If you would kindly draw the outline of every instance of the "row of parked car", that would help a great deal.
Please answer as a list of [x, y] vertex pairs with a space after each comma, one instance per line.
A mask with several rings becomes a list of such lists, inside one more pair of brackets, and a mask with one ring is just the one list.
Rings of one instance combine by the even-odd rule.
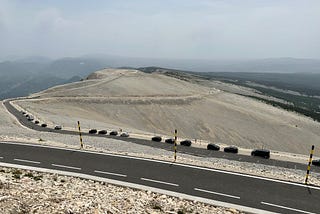
[[[32, 120], [35, 124], [39, 124], [41, 123], [37, 120], [35, 120], [33, 116], [23, 111], [20, 112], [27, 118], [27, 120], [32, 122]], [[127, 132], [123, 132], [119, 133], [116, 131], [111, 131], [110, 130], [109, 135], [113, 136], [117, 136], [119, 135], [121, 137], [129, 137], [129, 134]], [[108, 134], [108, 131], [106, 130], [99, 130], [99, 131], [96, 129], [90, 129], [88, 133], [91, 134], [99, 134], [104, 135]], [[57, 125], [53, 127], [55, 128], [53, 129], [57, 130], [61, 130], [62, 128], [62, 126], [61, 125]], [[43, 123], [39, 126], [43, 127], [47, 127], [47, 124], [45, 123]]]
[[[270, 150], [264, 149], [255, 149], [251, 151], [251, 156], [257, 156], [262, 157], [268, 159], [270, 158]], [[33, 116], [23, 111], [20, 112], [26, 117], [28, 121], [32, 121], [36, 124], [40, 124], [39, 120], [35, 120]], [[123, 132], [120, 134], [116, 131], [111, 131], [110, 130], [109, 135], [113, 136], [128, 137], [130, 136], [127, 132]], [[238, 148], [234, 146], [229, 146], [224, 148], [224, 152], [231, 153], [238, 153]], [[101, 130], [97, 131], [96, 129], [90, 129], [88, 134], [99, 134], [104, 135], [108, 134], [107, 130]], [[220, 150], [220, 146], [217, 145], [210, 142], [207, 146], [207, 150], [221, 151]], [[184, 141], [180, 141], [180, 145], [185, 146], [191, 146], [192, 142], [189, 140], [182, 140]], [[160, 142], [162, 141], [162, 137], [158, 136], [154, 136], [151, 140], [153, 141]], [[173, 138], [169, 138], [164, 140], [165, 143], [174, 144], [174, 140]], [[312, 161], [312, 165], [319, 166], [320, 166], [320, 159]], [[56, 130], [61, 130], [63, 126], [57, 125], [53, 128]], [[43, 127], [47, 127], [47, 123], [43, 123], [39, 126]]]
[[[106, 130], [99, 130], [99, 131], [96, 129], [90, 129], [89, 132], [89, 134], [97, 134], [104, 135], [108, 134], [108, 131]], [[121, 137], [129, 137], [129, 134], [126, 132], [119, 133], [116, 131], [111, 131], [110, 130], [109, 135], [115, 136], [119, 136], [118, 135]]]
[[[42, 123], [41, 125], [39, 121], [34, 119], [34, 116], [31, 115], [23, 111], [20, 112], [26, 117], [28, 121], [33, 122], [36, 124], [40, 124], [41, 128], [42, 127], [47, 127], [47, 124], [46, 123]], [[54, 126], [54, 129], [57, 130], [61, 130], [62, 128], [62, 126], [61, 125], [58, 125]]]
[[[254, 149], [251, 153], [252, 156], [257, 156], [262, 157], [268, 159], [270, 158], [270, 151], [265, 149]], [[238, 153], [238, 148], [234, 146], [229, 146], [224, 148], [224, 152], [231, 153]], [[209, 143], [207, 146], [207, 150], [211, 150], [218, 151], [220, 150], [220, 146], [217, 145], [212, 143]], [[191, 146], [192, 142], [189, 140], [182, 140], [184, 141], [180, 141], [180, 145], [185, 146]], [[162, 141], [162, 137], [158, 136], [155, 136], [150, 139], [153, 141], [160, 142]], [[173, 138], [169, 138], [164, 140], [165, 143], [174, 144], [174, 140]]]

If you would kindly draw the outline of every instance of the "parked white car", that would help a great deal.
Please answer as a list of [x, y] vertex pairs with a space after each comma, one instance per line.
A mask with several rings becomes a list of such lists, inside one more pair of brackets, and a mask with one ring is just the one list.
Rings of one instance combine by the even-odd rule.
[[61, 130], [62, 128], [62, 126], [61, 125], [57, 125], [53, 128], [56, 130]]

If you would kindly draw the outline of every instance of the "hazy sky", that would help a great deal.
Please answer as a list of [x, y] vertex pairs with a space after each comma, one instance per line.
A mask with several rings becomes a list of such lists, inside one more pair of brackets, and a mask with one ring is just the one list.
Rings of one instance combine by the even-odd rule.
[[0, 59], [9, 56], [28, 56], [33, 55], [53, 57], [76, 56], [87, 54], [101, 54], [161, 58], [187, 58], [210, 59], [286, 57], [320, 58], [320, 0], [254, 0], [125, 0], [92, 0], [88, 1], [72, 0], [0, 0]]

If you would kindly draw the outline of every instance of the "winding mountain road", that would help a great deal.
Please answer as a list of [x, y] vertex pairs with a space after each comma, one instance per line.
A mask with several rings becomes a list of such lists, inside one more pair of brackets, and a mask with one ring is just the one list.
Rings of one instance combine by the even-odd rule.
[[[126, 156], [77, 150], [58, 148], [14, 142], [0, 142], [0, 166], [27, 167], [34, 169], [46, 169], [66, 173], [73, 173], [77, 176], [91, 176], [95, 178], [108, 179], [107, 182], [143, 189], [153, 188], [154, 192], [165, 191], [161, 193], [177, 196], [183, 195], [195, 200], [217, 205], [232, 207], [248, 212], [257, 213], [304, 213], [309, 214], [320, 213], [320, 187], [309, 186], [302, 184], [289, 182], [249, 175], [177, 163]], [[292, 168], [305, 169], [307, 165], [269, 159], [262, 159], [249, 156], [230, 154], [222, 152], [209, 151], [204, 149], [179, 146], [178, 152], [195, 155], [214, 157], [247, 162], [257, 162], [263, 164]], [[5, 106], [19, 121], [22, 125], [38, 131], [54, 132], [62, 134], [79, 134], [75, 131], [56, 130], [39, 126], [29, 121], [7, 101], [3, 101]], [[84, 135], [117, 139], [168, 150], [172, 152], [172, 145], [140, 139], [101, 135], [95, 135], [84, 133]], [[319, 171], [318, 167], [313, 169]]]
[[[210, 157], [221, 158], [230, 160], [234, 160], [242, 162], [256, 163], [274, 166], [286, 168], [294, 169], [307, 170], [307, 163], [305, 164], [287, 161], [283, 161], [272, 159], [267, 159], [245, 155], [240, 154], [226, 153], [221, 151], [217, 151], [207, 150], [202, 148], [181, 146], [182, 145], [177, 145], [177, 149], [178, 153], [190, 154], [191, 155], [205, 157]], [[34, 130], [44, 132], [51, 132], [63, 134], [74, 135], [79, 135], [78, 131], [63, 130], [56, 130], [52, 128], [48, 127], [42, 127], [38, 125], [31, 121], [28, 121], [27, 118], [10, 103], [10, 100], [3, 101], [4, 105], [11, 114], [17, 118], [17, 119], [22, 125]], [[92, 134], [82, 132], [82, 135], [87, 136], [94, 137], [109, 138], [133, 143], [162, 149], [173, 152], [173, 145], [149, 140], [134, 138], [130, 137], [126, 138], [117, 136], [104, 135]], [[312, 171], [320, 173], [320, 167], [312, 167]]]
[[216, 201], [221, 201], [240, 206], [249, 207], [247, 211], [262, 213], [266, 211], [284, 213], [319, 213], [320, 209], [320, 188], [300, 184], [281, 181], [236, 173], [220, 170], [155, 160], [127, 156], [57, 148], [35, 145], [16, 143], [0, 142], [0, 165], [4, 163], [71, 172], [106, 178], [123, 182], [151, 187]]

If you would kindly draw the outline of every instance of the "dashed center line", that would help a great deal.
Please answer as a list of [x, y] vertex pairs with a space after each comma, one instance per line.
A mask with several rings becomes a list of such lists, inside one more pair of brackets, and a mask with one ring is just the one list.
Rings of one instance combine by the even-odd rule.
[[194, 188], [194, 190], [207, 193], [218, 195], [232, 198], [240, 199], [240, 197], [239, 196], [235, 196], [227, 194], [217, 192], [205, 190], [197, 188]]
[[317, 214], [315, 213], [314, 213], [306, 211], [293, 208], [283, 206], [269, 203], [265, 202], [261, 202], [261, 204], [262, 204], [275, 207], [289, 210], [298, 212], [308, 214]]
[[50, 164], [53, 166], [57, 167], [70, 169], [81, 170], [81, 168], [70, 166], [55, 164]]
[[29, 160], [21, 159], [13, 159], [16, 161], [29, 163], [40, 164], [41, 162]]
[[152, 182], [157, 183], [164, 184], [172, 186], [178, 186], [180, 185], [172, 183], [161, 181], [156, 180], [145, 178], [141, 178], [141, 180]]
[[115, 173], [108, 172], [96, 170], [93, 171], [96, 173], [111, 175], [122, 177], [127, 177], [127, 175]]

